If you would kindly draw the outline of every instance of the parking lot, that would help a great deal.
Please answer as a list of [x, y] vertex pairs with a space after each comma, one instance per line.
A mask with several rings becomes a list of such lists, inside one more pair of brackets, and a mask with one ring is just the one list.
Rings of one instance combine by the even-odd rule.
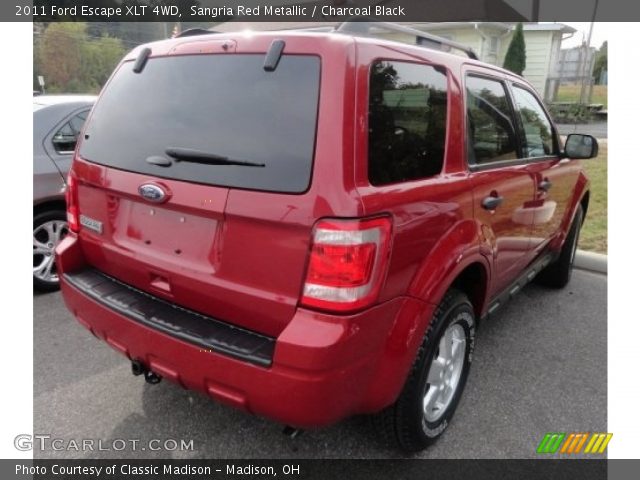
[[[193, 440], [194, 451], [132, 451], [129, 447], [121, 451], [34, 451], [35, 458], [163, 457], [182, 458], [279, 458], [283, 457], [326, 458], [396, 458], [399, 453], [383, 448], [374, 437], [365, 417], [352, 418], [332, 427], [308, 432], [293, 440], [283, 435], [281, 425], [245, 414], [215, 403], [203, 395], [185, 390], [168, 382], [150, 385], [131, 375], [129, 361], [95, 338], [75, 321], [65, 308], [59, 294], [34, 294], [34, 433], [43, 433], [66, 440], [99, 439], [140, 439], [141, 444], [151, 439]], [[577, 270], [566, 290], [555, 291], [531, 285], [494, 317], [482, 325], [478, 332], [474, 362], [464, 396], [450, 428], [436, 445], [419, 455], [425, 458], [510, 458], [536, 457], [535, 450], [545, 432], [607, 431], [607, 335], [606, 276]], [[278, 392], [273, 392], [274, 403], [278, 401]]]

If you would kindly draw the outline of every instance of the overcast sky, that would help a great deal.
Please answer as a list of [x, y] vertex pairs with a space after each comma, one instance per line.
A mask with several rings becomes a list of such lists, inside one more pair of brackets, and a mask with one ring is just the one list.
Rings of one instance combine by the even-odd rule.
[[[621, 28], [621, 24], [602, 22], [595, 22], [592, 35], [591, 45], [597, 48], [601, 46], [604, 41], [609, 40], [610, 34], [613, 31], [617, 28]], [[586, 41], [588, 35], [590, 24], [589, 22], [561, 22], [574, 28], [578, 31], [573, 36], [563, 42], [563, 48], [568, 48], [582, 44], [583, 38]]]
[[[567, 40], [563, 44], [563, 48], [568, 48], [579, 45], [587, 38], [590, 22], [566, 22], [559, 20], [563, 17], [569, 19], [576, 6], [572, 3], [559, 0], [538, 0], [540, 18], [545, 18], [550, 19], [557, 18], [559, 22], [572, 26], [577, 30], [573, 37]], [[591, 42], [591, 46], [599, 48], [604, 41], [610, 39], [611, 33], [621, 29], [620, 25], [612, 23], [595, 22]], [[502, 0], [518, 11], [528, 18], [531, 18], [532, 8], [534, 4], [534, 0]], [[581, 0], [580, 6], [582, 18], [590, 18], [596, 5], [596, 0]], [[602, 13], [603, 8], [605, 8], [604, 2], [600, 1], [596, 12]]]

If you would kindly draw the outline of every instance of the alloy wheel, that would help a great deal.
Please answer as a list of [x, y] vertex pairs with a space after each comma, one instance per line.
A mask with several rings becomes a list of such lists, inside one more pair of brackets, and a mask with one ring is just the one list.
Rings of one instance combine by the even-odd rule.
[[50, 283], [55, 283], [59, 281], [55, 263], [55, 257], [54, 252], [56, 247], [68, 232], [68, 227], [66, 221], [56, 220], [52, 220], [43, 223], [36, 227], [33, 232], [33, 275], [39, 280]]
[[430, 366], [427, 377], [427, 385], [423, 400], [423, 409], [425, 418], [429, 423], [437, 422], [447, 409], [451, 403], [459, 385], [465, 361], [466, 343], [465, 330], [458, 322], [449, 326], [444, 332]]

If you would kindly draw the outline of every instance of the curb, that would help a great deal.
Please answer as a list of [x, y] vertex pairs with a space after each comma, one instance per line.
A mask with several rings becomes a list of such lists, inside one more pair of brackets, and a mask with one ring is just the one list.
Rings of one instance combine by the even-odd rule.
[[582, 270], [586, 270], [607, 275], [607, 255], [584, 251], [582, 250], [577, 250], [574, 262], [574, 267]]

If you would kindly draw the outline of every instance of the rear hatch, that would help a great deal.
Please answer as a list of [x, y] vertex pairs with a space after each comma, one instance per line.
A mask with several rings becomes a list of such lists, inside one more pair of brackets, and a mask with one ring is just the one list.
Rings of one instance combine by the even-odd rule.
[[134, 71], [134, 60], [123, 63], [105, 88], [86, 127], [73, 171], [78, 181], [78, 198], [82, 226], [79, 234], [88, 263], [116, 279], [184, 307], [268, 335], [277, 336], [294, 314], [303, 279], [313, 221], [312, 213], [300, 211], [312, 177], [320, 88], [320, 57], [313, 55], [283, 55], [274, 72], [264, 69], [265, 54], [226, 53], [150, 57], [139, 74]]

